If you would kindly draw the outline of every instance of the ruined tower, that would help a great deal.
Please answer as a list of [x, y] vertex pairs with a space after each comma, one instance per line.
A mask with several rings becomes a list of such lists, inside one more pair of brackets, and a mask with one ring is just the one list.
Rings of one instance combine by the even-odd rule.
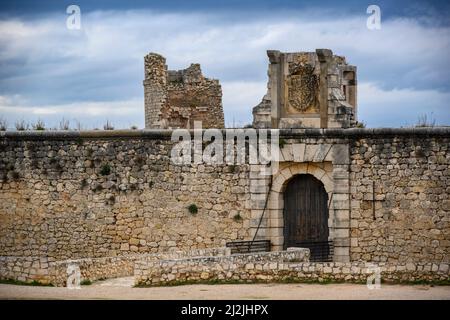
[[268, 73], [268, 90], [260, 104], [253, 108], [253, 127], [258, 128], [346, 128], [356, 125], [357, 102], [356, 97], [356, 67], [347, 64], [344, 57], [334, 55], [330, 49], [317, 49], [316, 52], [305, 52], [287, 53], [271, 50], [267, 51], [270, 63]]
[[186, 69], [174, 71], [175, 70], [167, 70], [166, 59], [161, 55], [154, 53], [149, 53], [145, 58], [145, 80], [143, 80], [145, 101], [145, 127], [149, 129], [158, 129], [193, 128], [194, 121], [202, 121], [203, 128], [224, 128], [224, 115], [222, 105], [222, 91], [221, 86], [218, 80], [205, 78], [202, 74], [199, 64], [192, 64]]

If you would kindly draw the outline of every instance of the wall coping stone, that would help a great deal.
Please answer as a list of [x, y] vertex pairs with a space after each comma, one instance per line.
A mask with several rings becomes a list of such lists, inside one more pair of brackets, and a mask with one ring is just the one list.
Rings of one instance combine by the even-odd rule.
[[[169, 129], [144, 129], [140, 130], [99, 130], [77, 131], [57, 131], [59, 130], [39, 131], [32, 130], [24, 131], [4, 131], [0, 132], [0, 139], [21, 140], [66, 140], [89, 139], [151, 139], [170, 140], [173, 130]], [[344, 129], [340, 128], [322, 129], [313, 128], [307, 129], [283, 129], [279, 130], [281, 137], [286, 138], [321, 137], [338, 137], [342, 138], [363, 137], [392, 136], [439, 136], [450, 137], [450, 127], [421, 127], [419, 128], [352, 128]], [[195, 130], [189, 130], [192, 136]], [[220, 129], [223, 133], [227, 129]]]
[[[247, 258], [252, 260], [260, 258], [262, 262], [269, 262], [274, 261], [271, 259], [280, 259], [287, 258], [290, 256], [304, 256], [305, 262], [309, 262], [310, 249], [306, 248], [290, 248], [290, 250], [276, 251], [262, 252], [242, 253], [238, 253], [229, 255], [217, 256], [208, 256], [204, 255], [198, 256], [191, 256], [172, 258], [163, 258], [153, 261], [160, 264], [171, 262], [177, 263], [180, 262], [209, 261], [209, 262], [232, 261], [243, 260]], [[146, 257], [148, 261], [148, 257], [142, 256], [143, 259], [137, 259], [137, 263], [145, 262]]]

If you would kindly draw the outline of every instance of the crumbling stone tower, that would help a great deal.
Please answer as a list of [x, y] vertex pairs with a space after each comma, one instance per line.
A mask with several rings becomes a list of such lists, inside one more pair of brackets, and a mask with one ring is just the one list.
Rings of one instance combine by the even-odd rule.
[[143, 80], [145, 101], [145, 124], [146, 128], [170, 129], [181, 128], [193, 128], [194, 121], [202, 121], [203, 128], [224, 128], [224, 116], [222, 104], [222, 93], [221, 86], [218, 80], [205, 78], [202, 74], [201, 69], [199, 64], [192, 64], [187, 69], [174, 71], [172, 70], [167, 70], [166, 59], [161, 55], [154, 53], [149, 53], [145, 58], [145, 80]]
[[357, 102], [356, 97], [356, 67], [347, 64], [344, 57], [334, 55], [330, 49], [317, 49], [316, 52], [305, 52], [287, 53], [271, 50], [267, 51], [270, 63], [268, 73], [269, 80], [267, 93], [263, 98], [260, 104], [253, 109], [253, 127], [258, 128], [348, 128], [356, 125]]

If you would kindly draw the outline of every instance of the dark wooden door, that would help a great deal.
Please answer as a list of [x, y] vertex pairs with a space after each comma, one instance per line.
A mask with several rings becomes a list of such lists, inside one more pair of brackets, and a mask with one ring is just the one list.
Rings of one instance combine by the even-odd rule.
[[298, 246], [299, 243], [312, 242], [324, 242], [328, 241], [329, 230], [328, 229], [328, 196], [322, 183], [312, 175], [306, 174], [296, 176], [289, 181], [284, 194], [284, 248]]

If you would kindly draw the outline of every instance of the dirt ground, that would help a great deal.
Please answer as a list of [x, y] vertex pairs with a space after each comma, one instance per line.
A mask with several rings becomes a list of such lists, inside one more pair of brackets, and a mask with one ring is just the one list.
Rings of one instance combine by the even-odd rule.
[[450, 286], [400, 285], [382, 285], [380, 289], [369, 290], [365, 285], [355, 284], [249, 284], [203, 285], [188, 285], [168, 287], [138, 288], [132, 288], [133, 278], [119, 278], [96, 282], [91, 285], [83, 286], [79, 289], [27, 286], [0, 284], [0, 299], [153, 299], [236, 299], [293, 299], [297, 300], [324, 299], [354, 300], [363, 299], [408, 299], [443, 299], [450, 300]]

